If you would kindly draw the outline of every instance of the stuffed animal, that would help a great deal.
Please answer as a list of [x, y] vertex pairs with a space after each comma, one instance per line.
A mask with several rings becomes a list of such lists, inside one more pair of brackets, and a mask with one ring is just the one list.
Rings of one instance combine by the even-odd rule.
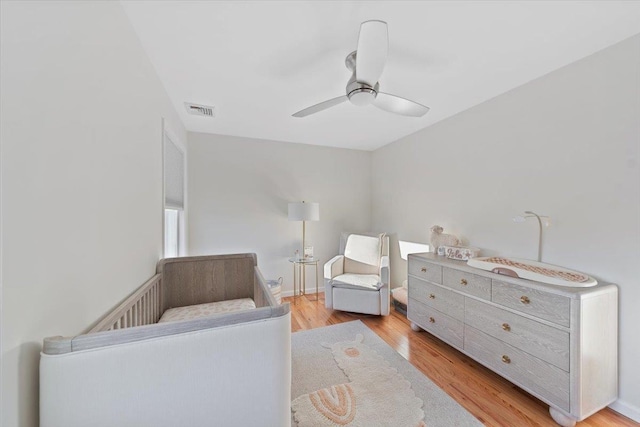
[[455, 236], [448, 234], [442, 233], [443, 229], [440, 225], [435, 225], [430, 228], [431, 233], [430, 236], [430, 243], [434, 253], [437, 253], [438, 248], [441, 246], [457, 246], [460, 244], [460, 240]]

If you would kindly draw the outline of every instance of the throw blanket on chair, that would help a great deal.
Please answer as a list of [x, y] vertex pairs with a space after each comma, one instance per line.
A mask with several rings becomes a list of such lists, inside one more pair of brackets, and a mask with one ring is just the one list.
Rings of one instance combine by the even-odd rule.
[[358, 334], [355, 341], [338, 342], [332, 345], [322, 343], [324, 347], [331, 349], [335, 361], [351, 382], [332, 386], [296, 398], [292, 403], [292, 409], [295, 421], [299, 427], [314, 426], [325, 426], [329, 427], [342, 426], [368, 426], [424, 427], [424, 413], [422, 409], [423, 402], [415, 394], [409, 382], [393, 368], [376, 352], [363, 343], [363, 335]]

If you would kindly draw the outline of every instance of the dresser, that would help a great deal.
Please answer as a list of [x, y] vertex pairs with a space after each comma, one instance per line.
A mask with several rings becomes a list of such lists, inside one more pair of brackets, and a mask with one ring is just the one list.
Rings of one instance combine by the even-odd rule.
[[424, 330], [439, 338], [548, 404], [552, 418], [562, 426], [570, 427], [613, 402], [617, 398], [618, 300], [617, 285], [600, 283], [591, 288], [575, 288], [551, 285], [497, 274], [470, 267], [463, 261], [451, 260], [431, 253], [408, 255], [408, 315], [413, 331]]

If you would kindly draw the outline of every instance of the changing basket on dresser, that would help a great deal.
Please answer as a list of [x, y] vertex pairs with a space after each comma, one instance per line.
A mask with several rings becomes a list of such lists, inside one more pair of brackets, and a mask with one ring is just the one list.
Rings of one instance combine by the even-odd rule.
[[548, 404], [554, 420], [564, 426], [571, 426], [612, 403], [617, 397], [617, 318], [618, 296], [617, 285], [601, 284], [587, 288], [564, 287], [504, 276], [470, 267], [463, 262], [451, 260], [432, 254], [413, 254], [408, 256], [408, 317], [414, 330], [424, 329]]

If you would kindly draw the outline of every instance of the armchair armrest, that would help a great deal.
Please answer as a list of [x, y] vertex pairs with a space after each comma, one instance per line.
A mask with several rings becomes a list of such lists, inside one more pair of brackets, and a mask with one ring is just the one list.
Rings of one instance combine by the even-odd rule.
[[325, 262], [324, 269], [324, 279], [331, 279], [335, 277], [344, 273], [344, 255], [337, 255], [326, 263]]
[[385, 316], [390, 314], [390, 261], [389, 256], [382, 256], [380, 266], [380, 279], [384, 286], [380, 289], [381, 305], [381, 315]]
[[389, 285], [390, 281], [390, 261], [389, 256], [382, 256], [381, 258], [380, 267], [380, 271], [379, 273], [381, 282], [384, 284]]
[[333, 307], [333, 302], [332, 279], [335, 277], [344, 273], [344, 255], [337, 255], [327, 262], [324, 266], [324, 280], [325, 302], [325, 306], [330, 309], [334, 308]]

